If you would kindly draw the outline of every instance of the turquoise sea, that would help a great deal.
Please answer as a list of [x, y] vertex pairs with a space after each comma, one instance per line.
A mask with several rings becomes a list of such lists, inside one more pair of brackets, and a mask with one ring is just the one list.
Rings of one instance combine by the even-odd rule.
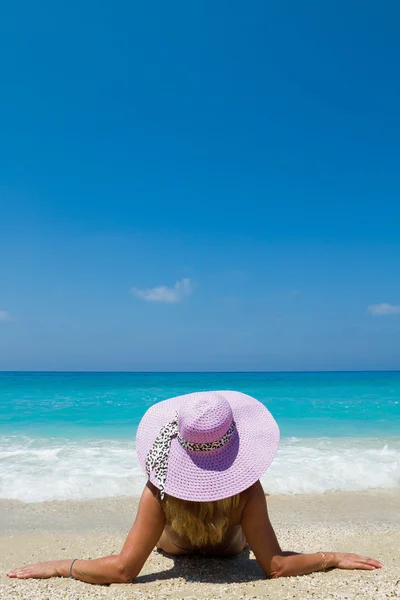
[[354, 490], [374, 487], [389, 488], [400, 487], [400, 372], [323, 373], [10, 373], [2, 372], [0, 376], [0, 498], [12, 498], [29, 501], [75, 498], [87, 498], [139, 494], [145, 480], [140, 470], [135, 453], [135, 432], [141, 417], [149, 406], [160, 400], [198, 390], [234, 389], [250, 394], [265, 404], [277, 420], [281, 430], [282, 441], [277, 456], [263, 480], [266, 489], [272, 493], [320, 493], [330, 490]]

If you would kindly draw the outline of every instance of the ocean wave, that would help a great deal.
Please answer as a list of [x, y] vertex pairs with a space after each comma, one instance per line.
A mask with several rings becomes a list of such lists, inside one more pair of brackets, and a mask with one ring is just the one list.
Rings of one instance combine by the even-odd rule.
[[[47, 438], [36, 438], [25, 436], [0, 436], [0, 498], [16, 499], [28, 502], [73, 499], [85, 499], [126, 495], [139, 495], [146, 480], [138, 464], [134, 442], [125, 440], [94, 440]], [[282, 440], [277, 456], [262, 481], [267, 492], [285, 494], [323, 493], [329, 491], [348, 491], [372, 488], [400, 488], [400, 438], [375, 439], [311, 438], [287, 438]]]
[[266, 491], [273, 493], [291, 494], [322, 493], [333, 491], [352, 491], [373, 488], [400, 488], [400, 439], [396, 438], [386, 439], [318, 439], [311, 438], [292, 441], [283, 441], [272, 465], [262, 479]]

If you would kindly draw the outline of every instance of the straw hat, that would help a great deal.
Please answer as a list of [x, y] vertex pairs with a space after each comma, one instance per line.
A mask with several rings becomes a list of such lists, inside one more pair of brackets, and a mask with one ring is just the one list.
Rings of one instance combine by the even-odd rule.
[[265, 406], [250, 396], [236, 391], [213, 391], [192, 393], [159, 402], [148, 409], [139, 424], [136, 440], [137, 455], [142, 468], [154, 485], [161, 490], [161, 498], [166, 493], [180, 499], [194, 501], [214, 501], [232, 496], [243, 491], [255, 483], [270, 466], [279, 445], [279, 427]]

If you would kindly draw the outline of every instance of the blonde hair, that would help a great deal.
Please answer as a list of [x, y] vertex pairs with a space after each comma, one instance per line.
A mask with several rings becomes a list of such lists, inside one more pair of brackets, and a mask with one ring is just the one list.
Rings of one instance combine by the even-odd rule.
[[200, 547], [208, 545], [215, 545], [221, 542], [228, 527], [232, 511], [239, 506], [240, 498], [240, 494], [217, 501], [207, 502], [198, 502], [182, 500], [165, 494], [162, 504], [166, 518], [167, 523], [176, 534], [188, 539], [193, 547]]

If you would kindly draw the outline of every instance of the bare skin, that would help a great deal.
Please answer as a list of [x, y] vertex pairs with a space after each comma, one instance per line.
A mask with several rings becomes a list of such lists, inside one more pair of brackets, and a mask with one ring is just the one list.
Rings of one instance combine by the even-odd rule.
[[[378, 560], [353, 554], [332, 552], [309, 554], [282, 551], [269, 519], [265, 495], [259, 481], [242, 494], [240, 505], [232, 515], [231, 522], [222, 543], [217, 547], [202, 549], [202, 553], [224, 556], [238, 554], [248, 542], [265, 574], [273, 578], [306, 574], [328, 568], [373, 570], [384, 566]], [[176, 555], [199, 552], [196, 548], [191, 548], [187, 540], [179, 539], [168, 527], [162, 507], [158, 500], [155, 488], [148, 483], [143, 491], [135, 521], [119, 554], [93, 560], [77, 560], [73, 566], [73, 575], [76, 579], [95, 584], [120, 583], [131, 583], [137, 577], [150, 554], [155, 546], [171, 554]], [[57, 560], [33, 564], [12, 570], [7, 573], [8, 577], [21, 579], [34, 578], [69, 577], [71, 560]]]
[[[166, 523], [164, 530], [160, 539], [157, 544], [157, 548], [172, 555], [199, 554], [213, 556], [233, 556], [238, 554], [246, 547], [247, 543], [241, 524], [243, 512], [247, 503], [250, 489], [241, 494], [239, 506], [232, 512], [229, 525], [220, 544], [213, 546], [207, 546], [200, 549], [191, 547], [190, 540], [181, 537]], [[150, 484], [153, 493], [157, 498], [157, 489]]]

